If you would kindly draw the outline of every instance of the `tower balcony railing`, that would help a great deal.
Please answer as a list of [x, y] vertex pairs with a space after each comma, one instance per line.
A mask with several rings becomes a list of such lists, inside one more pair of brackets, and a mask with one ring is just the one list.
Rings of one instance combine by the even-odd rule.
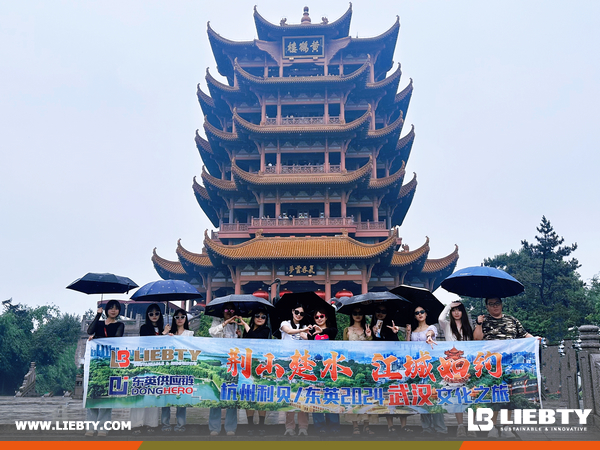
[[368, 221], [364, 222], [358, 222], [356, 226], [357, 226], [357, 230], [387, 230], [387, 226], [386, 221]]
[[[329, 165], [329, 169], [327, 172], [325, 165], [321, 164], [316, 164], [310, 165], [281, 165], [280, 174], [308, 174], [331, 173], [341, 173], [341, 165]], [[277, 174], [277, 166], [268, 166], [264, 168], [266, 174]]]
[[[335, 124], [339, 124], [343, 123], [340, 116], [330, 116], [327, 121], [322, 116], [314, 117], [311, 116], [307, 117], [281, 117], [279, 125], [314, 125]], [[265, 118], [265, 125], [278, 125], [277, 118]]]
[[300, 218], [295, 217], [291, 218], [251, 218], [251, 227], [259, 227], [263, 228], [268, 227], [342, 227], [348, 226], [355, 227], [357, 224], [352, 217], [328, 218]]
[[249, 224], [247, 223], [239, 223], [235, 222], [237, 223], [221, 223], [220, 226], [220, 230], [223, 232], [247, 232], [248, 230]]
[[[386, 221], [357, 221], [352, 217], [332, 217], [328, 218], [320, 217], [291, 217], [287, 218], [251, 218], [249, 223], [220, 223], [220, 229], [219, 234], [226, 235], [231, 233], [240, 234], [250, 233], [257, 229], [281, 229], [281, 230], [297, 228], [329, 228], [333, 229], [346, 228], [351, 232], [387, 232], [388, 229]], [[214, 233], [214, 237], [218, 238], [218, 233]]]

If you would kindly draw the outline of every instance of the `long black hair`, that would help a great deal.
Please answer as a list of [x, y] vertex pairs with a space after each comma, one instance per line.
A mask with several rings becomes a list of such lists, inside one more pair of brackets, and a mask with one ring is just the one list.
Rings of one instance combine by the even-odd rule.
[[[450, 315], [450, 327], [453, 334], [457, 340], [473, 340], [473, 332], [466, 309], [464, 305], [461, 302], [458, 306], [451, 308]], [[461, 320], [462, 333], [457, 329], [456, 322], [452, 316], [451, 310], [458, 308], [462, 313]]]
[[[266, 309], [267, 308], [260, 307], [259, 308], [252, 312], [251, 317], [249, 324], [250, 330], [254, 330], [254, 327], [257, 326], [257, 330], [260, 329], [265, 328], [269, 328], [268, 323], [269, 319], [269, 315]], [[267, 317], [264, 324], [260, 326], [255, 325], [255, 314], [259, 314], [259, 313], [263, 314]]]
[[[158, 329], [158, 333], [162, 333], [164, 329], [164, 318], [160, 307], [157, 303], [153, 303], [148, 306], [146, 310], [145, 317], [145, 325], [151, 329], [152, 329], [156, 326]], [[159, 315], [156, 325], [150, 320], [149, 315], [151, 311], [158, 311]]]
[[353, 314], [354, 310], [359, 310], [362, 315], [362, 318], [360, 322], [360, 325], [363, 330], [366, 330], [367, 325], [366, 322], [366, 318], [364, 310], [360, 305], [357, 305], [353, 310], [350, 315], [350, 319], [349, 326], [353, 326], [354, 322], [355, 323]]
[[[412, 329], [412, 333], [413, 332], [418, 328], [419, 324], [418, 319], [417, 321], [417, 316], [413, 314], [411, 325]], [[417, 310], [424, 310], [426, 314], [426, 322], [425, 322], [427, 325], [427, 318], [429, 314], [428, 310], [421, 305], [417, 304], [413, 310], [413, 312]]]
[[178, 330], [176, 321], [175, 316], [182, 314], [185, 316], [184, 328], [185, 330], [189, 330], [189, 323], [187, 313], [184, 309], [180, 308], [174, 312], [172, 322], [171, 329], [170, 333], [176, 334]]

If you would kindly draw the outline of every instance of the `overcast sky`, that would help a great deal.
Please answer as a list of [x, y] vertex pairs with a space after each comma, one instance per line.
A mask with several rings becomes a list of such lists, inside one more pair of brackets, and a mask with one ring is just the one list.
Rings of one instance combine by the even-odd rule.
[[[286, 16], [289, 23], [298, 23], [306, 4], [314, 21], [337, 19], [349, 7], [346, 1], [174, 1], [102, 1], [12, 1], [0, 5], [0, 220], [0, 301], [9, 298], [28, 305], [55, 304], [63, 311], [81, 314], [99, 298], [64, 289], [69, 283], [88, 272], [109, 272], [128, 276], [141, 285], [158, 278], [150, 259], [154, 246], [162, 257], [174, 260], [177, 238], [190, 251], [201, 252], [204, 230], [212, 228], [192, 194], [192, 178], [201, 174], [202, 163], [194, 142], [195, 129], [202, 128], [202, 114], [195, 95], [197, 82], [206, 90], [205, 68], [218, 75], [206, 33], [206, 21], [220, 34], [232, 40], [254, 40], [253, 5], [273, 24]], [[577, 242], [581, 276], [586, 280], [600, 272], [597, 198], [600, 186], [598, 141], [600, 2], [494, 1], [354, 1], [351, 36], [370, 37], [386, 31], [400, 15], [401, 28], [394, 59], [402, 64], [401, 90], [413, 78], [415, 87], [403, 135], [415, 124], [416, 138], [407, 168], [407, 181], [415, 171], [419, 182], [414, 201], [400, 232], [405, 244], [417, 249], [430, 236], [430, 258], [444, 257], [460, 245], [458, 268], [480, 264], [484, 258], [519, 248], [521, 239], [532, 240], [544, 214], [567, 243]]]

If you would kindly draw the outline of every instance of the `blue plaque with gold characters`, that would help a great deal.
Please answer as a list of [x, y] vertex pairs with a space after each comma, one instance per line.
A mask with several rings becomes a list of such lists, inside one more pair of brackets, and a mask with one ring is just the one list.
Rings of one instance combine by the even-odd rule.
[[324, 36], [318, 36], [308, 37], [283, 37], [283, 57], [288, 58], [301, 58], [324, 57]]

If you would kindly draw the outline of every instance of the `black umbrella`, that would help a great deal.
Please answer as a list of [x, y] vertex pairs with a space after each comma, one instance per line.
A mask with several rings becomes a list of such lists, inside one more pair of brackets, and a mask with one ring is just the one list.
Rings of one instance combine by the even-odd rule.
[[412, 323], [414, 316], [414, 311], [417, 306], [423, 307], [427, 312], [427, 324], [433, 324], [438, 322], [438, 318], [445, 306], [427, 289], [405, 285], [401, 285], [389, 291], [408, 300], [413, 305], [409, 308], [405, 308], [398, 312], [394, 320], [397, 325], [402, 326]]
[[331, 323], [337, 328], [337, 323], [335, 315], [336, 311], [335, 307], [323, 299], [313, 291], [298, 293], [289, 293], [282, 296], [275, 306], [276, 317], [273, 318], [271, 322], [273, 327], [272, 329], [275, 336], [277, 336], [281, 322], [290, 318], [292, 309], [298, 304], [302, 304], [307, 315], [306, 318], [307, 323], [312, 323], [312, 313], [317, 309], [324, 309]]
[[223, 314], [224, 305], [229, 303], [233, 304], [236, 310], [236, 315], [243, 317], [247, 317], [258, 308], [269, 310], [275, 308], [271, 303], [264, 299], [250, 294], [233, 294], [222, 297], [213, 299], [205, 308], [205, 315], [223, 318], [224, 312]]
[[524, 287], [520, 282], [510, 275], [502, 270], [491, 267], [483, 266], [474, 266], [465, 268], [457, 271], [442, 281], [441, 286], [446, 290], [453, 293], [470, 297], [483, 298], [490, 298], [497, 297], [502, 298], [517, 295], [524, 291]]
[[357, 295], [352, 297], [345, 297], [340, 300], [341, 305], [338, 308], [337, 312], [347, 315], [350, 315], [357, 306], [360, 306], [363, 311], [366, 315], [373, 315], [375, 307], [384, 304], [390, 312], [404, 309], [410, 307], [411, 304], [408, 300], [390, 292], [367, 292], [369, 293]]
[[136, 283], [129, 278], [108, 273], [87, 273], [87, 274], [71, 283], [65, 288], [89, 294], [128, 293], [129, 290], [139, 287]]

